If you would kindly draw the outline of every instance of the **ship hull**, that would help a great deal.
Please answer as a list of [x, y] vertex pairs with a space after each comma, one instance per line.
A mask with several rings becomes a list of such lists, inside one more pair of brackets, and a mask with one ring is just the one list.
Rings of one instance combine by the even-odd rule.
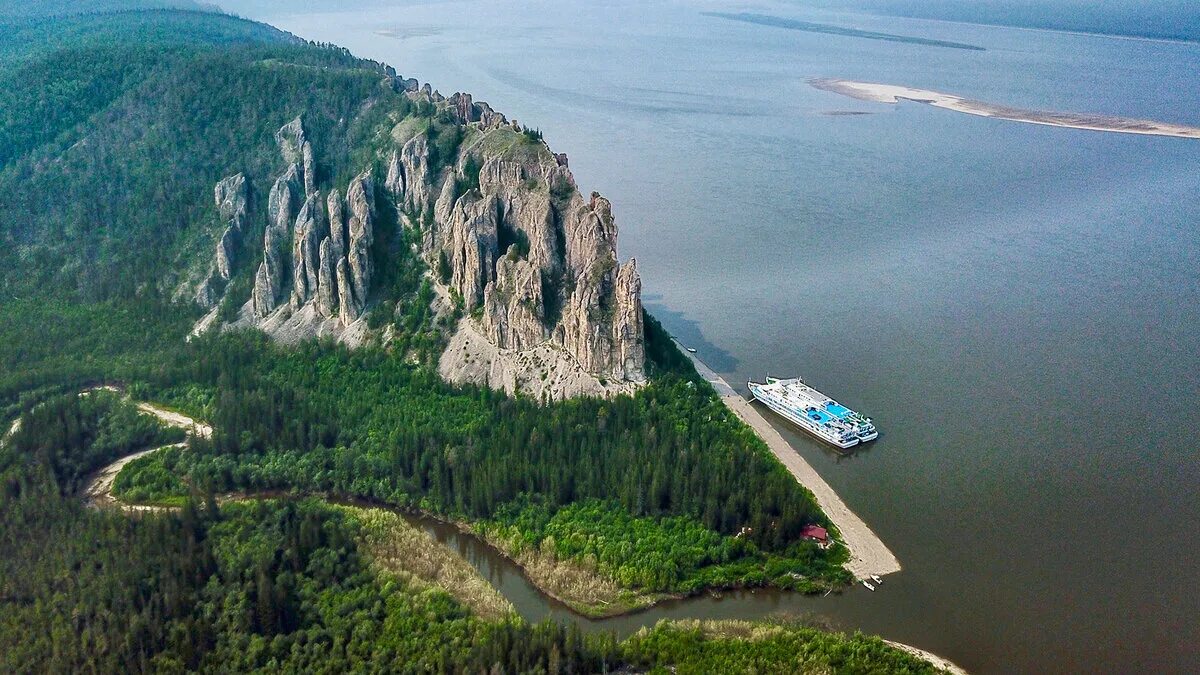
[[767, 378], [767, 382], [763, 384], [748, 381], [748, 387], [755, 399], [808, 434], [832, 446], [844, 450], [875, 439], [879, 434], [870, 421], [804, 384], [798, 379], [783, 380], [776, 378]]

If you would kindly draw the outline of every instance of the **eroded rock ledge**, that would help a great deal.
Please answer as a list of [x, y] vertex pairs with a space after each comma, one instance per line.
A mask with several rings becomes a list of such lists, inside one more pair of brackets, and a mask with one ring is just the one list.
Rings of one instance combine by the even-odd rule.
[[[375, 243], [380, 203], [400, 228], [418, 233], [418, 254], [425, 260], [439, 297], [432, 307], [443, 315], [461, 316], [438, 367], [444, 378], [528, 394], [540, 400], [631, 392], [645, 380], [641, 285], [635, 260], [621, 265], [616, 254], [617, 230], [609, 201], [595, 192], [585, 198], [578, 190], [564, 155], [552, 153], [541, 139], [465, 93], [446, 98], [413, 80], [389, 76], [384, 84], [458, 124], [462, 140], [448, 157], [427, 120], [396, 114], [387, 146], [379, 150], [378, 165], [387, 169], [379, 178], [366, 169], [341, 186], [323, 181], [302, 117], [291, 121], [275, 134], [282, 168], [270, 184], [260, 254], [254, 260], [240, 251], [260, 249], [243, 240], [246, 231], [248, 179], [240, 173], [218, 182], [214, 195], [221, 218], [228, 223], [217, 247], [209, 276], [198, 287], [194, 297], [211, 311], [197, 327], [197, 332], [216, 326], [257, 327], [283, 343], [328, 336], [355, 347], [377, 337], [386, 341], [390, 332], [368, 330], [366, 317], [378, 304], [380, 290], [372, 286], [377, 266], [390, 264], [385, 251], [396, 251], [397, 242]], [[216, 308], [238, 265], [253, 269], [253, 291], [234, 319], [221, 324]]]

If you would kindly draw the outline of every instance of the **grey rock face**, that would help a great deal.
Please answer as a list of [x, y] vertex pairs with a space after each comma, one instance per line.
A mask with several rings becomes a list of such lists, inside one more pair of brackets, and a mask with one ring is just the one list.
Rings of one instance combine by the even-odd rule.
[[475, 102], [475, 105], [479, 111], [479, 119], [481, 128], [486, 129], [493, 129], [508, 124], [507, 120], [504, 115], [494, 110], [485, 102]]
[[269, 194], [268, 205], [268, 229], [273, 228], [279, 231], [285, 231], [289, 228], [291, 220], [300, 204], [301, 189], [300, 166], [292, 163], [281, 177], [277, 178]]
[[238, 241], [240, 237], [240, 228], [236, 229], [231, 225], [226, 227], [218, 244], [215, 259], [215, 275], [226, 282], [231, 278]]
[[574, 290], [565, 307], [561, 323], [555, 333], [556, 340], [573, 354], [588, 372], [610, 374], [613, 355], [611, 320], [612, 321], [614, 274], [617, 266], [615, 245], [616, 233], [607, 201], [595, 193], [586, 204], [576, 192], [571, 198], [564, 224], [566, 240], [566, 270], [573, 282]]
[[631, 259], [624, 265], [620, 266], [616, 279], [614, 294], [615, 298], [615, 308], [613, 324], [613, 357], [612, 377], [637, 382], [645, 382], [645, 358], [643, 310], [640, 298], [641, 282], [635, 259]]
[[336, 266], [336, 275], [339, 303], [339, 313], [342, 324], [348, 325], [359, 318], [360, 308], [356, 304], [353, 297], [350, 268], [345, 258], [338, 258]]
[[318, 312], [324, 317], [332, 317], [339, 308], [338, 299], [336, 264], [335, 260], [341, 260], [330, 237], [326, 237], [321, 242], [319, 249], [319, 268], [316, 304]]
[[565, 223], [567, 265], [578, 275], [585, 274], [598, 280], [612, 271], [611, 263], [615, 263], [616, 228], [613, 221], [609, 201], [593, 192], [590, 200], [585, 206], [579, 196], [572, 200], [571, 208]]
[[520, 234], [528, 244], [528, 257], [537, 268], [548, 274], [555, 274], [562, 266], [562, 255], [557, 249], [557, 225], [548, 190], [543, 188], [544, 180], [536, 167], [528, 167], [522, 163], [492, 158], [482, 166], [479, 177], [480, 189], [485, 195], [495, 195], [499, 202], [498, 213], [501, 220], [500, 225], [509, 232]]
[[327, 198], [327, 206], [331, 243], [338, 256], [343, 254], [346, 248], [347, 238], [344, 208], [340, 193], [336, 188], [331, 190]]
[[257, 318], [262, 318], [270, 314], [275, 305], [273, 287], [265, 259], [257, 269], [255, 274], [251, 300], [254, 314]]
[[297, 217], [293, 235], [292, 261], [293, 271], [293, 289], [292, 302], [295, 309], [316, 296], [319, 280], [319, 252], [320, 240], [325, 237], [323, 212], [319, 195], [314, 193], [307, 198]]
[[286, 172], [276, 180], [268, 198], [268, 221], [264, 236], [264, 257], [256, 274], [252, 297], [254, 314], [261, 318], [267, 316], [282, 302], [286, 276], [288, 272], [287, 255], [290, 248], [289, 234], [292, 220], [301, 189], [298, 164], [291, 164]]
[[204, 308], [211, 308], [219, 302], [226, 282], [231, 278], [241, 242], [243, 225], [248, 210], [247, 195], [247, 183], [243, 174], [239, 173], [222, 179], [214, 187], [214, 201], [220, 217], [226, 224], [215, 248], [215, 253], [208, 274], [197, 287], [194, 297], [195, 301]]
[[498, 244], [495, 202], [493, 198], [479, 199], [468, 203], [465, 198], [458, 201], [446, 229], [448, 230], [446, 245], [452, 272], [450, 285], [461, 293], [466, 309], [470, 311], [481, 304], [485, 287], [494, 276], [493, 263], [498, 255]]
[[457, 92], [447, 99], [452, 111], [461, 123], [466, 124], [479, 121], [478, 114], [470, 94], [466, 93]]
[[426, 135], [419, 135], [405, 143], [400, 154], [400, 161], [405, 179], [405, 188], [404, 197], [400, 204], [411, 211], [419, 215], [429, 204], [433, 188], [431, 182], [428, 161], [428, 147]]
[[302, 151], [303, 167], [303, 176], [305, 191], [305, 195], [310, 197], [316, 195], [316, 188], [315, 184], [316, 172], [314, 156], [311, 142], [305, 141]]
[[235, 259], [240, 243], [243, 225], [248, 209], [248, 191], [246, 179], [243, 174], [239, 173], [221, 180], [214, 186], [214, 200], [220, 216], [227, 224], [217, 245], [212, 274], [206, 282], [206, 288], [201, 305], [210, 306], [216, 302], [215, 292], [212, 288], [217, 285], [217, 279], [227, 282], [232, 276]]
[[549, 336], [544, 324], [544, 302], [542, 292], [542, 279], [540, 271], [531, 261], [517, 257], [515, 245], [496, 264], [496, 278], [487, 285], [484, 295], [483, 327], [490, 340], [499, 347], [516, 350], [525, 350], [545, 342]]
[[[386, 169], [381, 192], [395, 201], [401, 226], [420, 228], [419, 252], [476, 319], [467, 319], [474, 342], [491, 345], [494, 361], [514, 388], [538, 379], [546, 392], [630, 392], [645, 379], [641, 283], [635, 261], [618, 264], [616, 226], [609, 201], [596, 193], [580, 195], [564, 155], [554, 155], [543, 143], [519, 136], [520, 126], [463, 92], [445, 99], [428, 85], [390, 75], [383, 85], [404, 90], [410, 100], [427, 102], [473, 130], [455, 156], [439, 158], [433, 171], [430, 136], [423, 132], [379, 156]], [[306, 333], [367, 336], [363, 321], [376, 272], [372, 258], [377, 226], [373, 177], [367, 172], [353, 178], [343, 192], [320, 190], [314, 149], [298, 117], [275, 134], [287, 168], [270, 190], [262, 260], [257, 267], [252, 298], [256, 323], [269, 332], [286, 323], [288, 337]], [[245, 179], [233, 175], [215, 188], [216, 205], [231, 226], [218, 247], [211, 290], [233, 271], [238, 228], [245, 217]], [[550, 363], [570, 374], [556, 380], [544, 370]], [[465, 355], [455, 373], [478, 370]], [[292, 311], [273, 313], [288, 298]]]
[[228, 221], [236, 220], [240, 227], [246, 215], [247, 207], [247, 182], [242, 172], [222, 179], [217, 183], [214, 189], [214, 199], [222, 220]]
[[405, 196], [405, 182], [404, 169], [400, 159], [400, 152], [397, 150], [393, 150], [388, 166], [388, 172], [383, 185], [397, 203], [403, 203]]
[[351, 181], [347, 194], [347, 202], [349, 213], [347, 258], [354, 301], [360, 314], [366, 303], [372, 275], [370, 251], [374, 241], [374, 214], [373, 187], [370, 174], [364, 173]]
[[196, 289], [193, 299], [197, 304], [206, 309], [210, 309], [216, 305], [220, 299], [220, 295], [216, 287], [215, 277], [209, 276], [202, 281]]
[[[551, 343], [559, 346], [595, 377], [633, 383], [644, 381], [644, 330], [637, 263], [619, 266], [616, 250], [617, 232], [609, 201], [595, 192], [586, 199], [578, 192], [564, 156], [549, 153], [505, 152], [479, 157], [478, 191], [462, 192], [458, 185], [467, 162], [461, 155], [454, 167], [436, 175], [428, 170], [428, 141], [424, 135], [410, 139], [389, 164], [388, 191], [402, 208], [433, 213], [433, 225], [422, 224], [422, 250], [431, 267], [438, 270], [443, 259], [449, 264], [449, 287], [461, 295], [466, 311], [482, 308], [479, 329], [498, 348], [521, 351]], [[456, 117], [468, 117], [468, 98], [457, 94], [446, 102]], [[482, 128], [485, 109], [473, 101], [471, 115], [478, 115]]]
[[299, 116], [279, 129], [275, 135], [276, 142], [286, 162], [290, 164], [304, 163], [303, 148], [306, 141], [301, 118]]

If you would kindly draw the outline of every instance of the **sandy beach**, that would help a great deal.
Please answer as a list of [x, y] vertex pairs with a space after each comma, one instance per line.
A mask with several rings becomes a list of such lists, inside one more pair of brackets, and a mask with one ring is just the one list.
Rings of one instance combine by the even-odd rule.
[[967, 675], [967, 671], [949, 660], [927, 651], [910, 645], [890, 640], [883, 639], [884, 642], [896, 648], [909, 653], [928, 662], [937, 668], [947, 672], [953, 675]]
[[699, 374], [713, 386], [724, 403], [759, 435], [774, 454], [801, 484], [812, 492], [822, 510], [839, 531], [843, 542], [850, 549], [850, 559], [846, 567], [858, 580], [874, 575], [882, 576], [900, 571], [901, 567], [896, 557], [871, 529], [842, 500], [833, 489], [791, 445], [769, 423], [752, 403], [739, 394], [695, 355], [676, 342], [681, 352], [688, 355]]
[[902, 86], [826, 78], [818, 78], [808, 81], [811, 86], [859, 100], [882, 103], [897, 104], [902, 99], [978, 116], [1042, 125], [1107, 132], [1200, 139], [1200, 128], [1154, 121], [1093, 114], [1030, 110], [973, 100], [939, 92]]

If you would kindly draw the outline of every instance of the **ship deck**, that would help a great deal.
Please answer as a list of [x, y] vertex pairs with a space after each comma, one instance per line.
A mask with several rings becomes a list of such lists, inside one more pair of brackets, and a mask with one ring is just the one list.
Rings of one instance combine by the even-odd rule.
[[[782, 401], [792, 406], [796, 414], [807, 417], [821, 424], [836, 421], [852, 423], [849, 418], [854, 417], [857, 413], [853, 410], [838, 403], [822, 393], [804, 384], [779, 381], [762, 386], [765, 390], [774, 392]], [[806, 409], [810, 407], [815, 408], [814, 412]]]

